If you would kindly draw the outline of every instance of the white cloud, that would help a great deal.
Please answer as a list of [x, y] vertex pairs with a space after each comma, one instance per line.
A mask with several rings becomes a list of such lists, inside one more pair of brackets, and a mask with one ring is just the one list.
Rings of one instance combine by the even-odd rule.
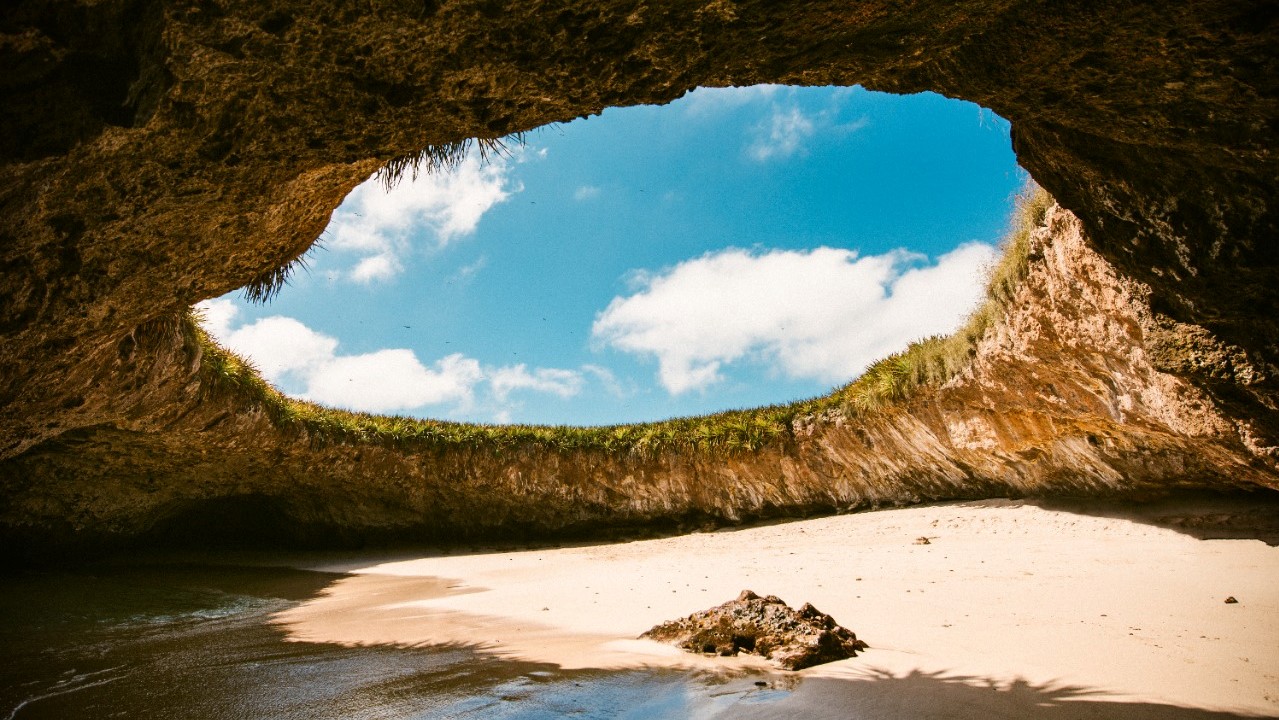
[[412, 251], [415, 238], [427, 237], [429, 246], [439, 248], [475, 231], [483, 214], [521, 189], [510, 178], [511, 158], [496, 155], [483, 162], [473, 151], [453, 171], [432, 173], [422, 171], [417, 178], [405, 177], [389, 192], [377, 178], [371, 178], [350, 193], [333, 215], [326, 231], [325, 245], [331, 250], [360, 256], [347, 276], [352, 280], [363, 283], [386, 280], [404, 271], [403, 259]]
[[634, 394], [634, 388], [628, 389], [620, 382], [612, 371], [602, 366], [591, 364], [585, 364], [581, 366], [582, 371], [594, 377], [610, 395], [620, 399]]
[[848, 120], [841, 119], [844, 108], [857, 92], [855, 88], [841, 88], [827, 95], [825, 107], [812, 107], [811, 101], [801, 108], [805, 97], [799, 88], [777, 85], [757, 85], [748, 87], [714, 88], [697, 88], [679, 100], [689, 118], [700, 119], [733, 112], [759, 113], [760, 120], [747, 131], [746, 156], [758, 162], [781, 160], [805, 152], [810, 141], [817, 136], [845, 134], [858, 131], [869, 123], [865, 117]]
[[753, 86], [717, 88], [709, 87], [699, 87], [688, 93], [679, 101], [689, 115], [706, 115], [739, 108], [753, 103], [770, 101], [785, 86], [772, 84], [762, 84]]
[[239, 309], [231, 299], [223, 297], [204, 301], [198, 304], [196, 308], [200, 315], [201, 326], [209, 333], [215, 337], [221, 338], [229, 334], [231, 323], [238, 314]]
[[601, 191], [599, 187], [590, 185], [584, 185], [576, 189], [573, 195], [574, 200], [579, 201], [583, 201], [597, 197], [598, 197]]
[[529, 373], [524, 363], [492, 370], [489, 374], [490, 387], [495, 398], [499, 401], [505, 402], [513, 390], [526, 389], [567, 398], [576, 395], [581, 390], [584, 380], [580, 372], [570, 370], [550, 368], [541, 368]]
[[474, 261], [458, 269], [453, 276], [452, 281], [466, 281], [471, 279], [487, 266], [488, 260], [487, 255], [481, 255]]
[[271, 316], [237, 328], [222, 336], [215, 335], [226, 347], [251, 360], [266, 380], [273, 383], [283, 382], [292, 374], [305, 375], [331, 361], [338, 344], [336, 339], [315, 331], [293, 318], [281, 316]]
[[469, 409], [485, 386], [492, 402], [509, 407], [496, 409], [498, 415], [510, 416], [510, 394], [519, 390], [568, 398], [580, 393], [586, 379], [581, 371], [552, 368], [529, 369], [526, 365], [484, 367], [476, 360], [460, 354], [447, 355], [428, 367], [409, 349], [384, 349], [362, 354], [346, 355], [338, 353], [339, 340], [314, 330], [292, 317], [272, 316], [236, 326], [239, 308], [226, 297], [198, 303], [203, 327], [224, 346], [251, 361], [269, 383], [302, 389], [292, 395], [326, 405], [358, 411], [383, 413], [444, 406], [447, 412]]
[[394, 252], [388, 250], [375, 255], [367, 256], [360, 260], [350, 272], [351, 279], [364, 284], [379, 280], [386, 280], [398, 274], [403, 268]]
[[749, 156], [760, 162], [790, 157], [803, 150], [803, 143], [815, 133], [815, 123], [797, 107], [781, 108], [775, 106], [767, 125], [767, 131], [760, 134], [748, 149]]
[[478, 361], [454, 353], [437, 361], [432, 369], [424, 366], [412, 351], [407, 349], [385, 349], [366, 354], [333, 357], [308, 375], [305, 398], [328, 405], [370, 412], [390, 412], [446, 403], [468, 404], [471, 400], [474, 388], [484, 377]]
[[993, 247], [975, 243], [962, 246], [927, 265], [922, 256], [904, 251], [861, 257], [851, 250], [823, 247], [808, 251], [777, 250], [758, 254], [733, 248], [690, 260], [658, 274], [636, 273], [637, 293], [615, 298], [597, 317], [592, 330], [594, 338], [622, 351], [657, 357], [660, 383], [673, 395], [705, 387], [722, 379], [723, 366], [742, 359], [763, 363], [787, 376], [833, 382], [852, 379], [874, 360], [903, 349], [911, 340], [955, 330], [981, 299], [984, 270], [996, 257]]

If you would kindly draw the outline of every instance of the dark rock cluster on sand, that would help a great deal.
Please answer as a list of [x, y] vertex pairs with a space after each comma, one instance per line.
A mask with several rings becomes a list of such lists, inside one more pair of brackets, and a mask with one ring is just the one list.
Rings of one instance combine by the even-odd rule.
[[733, 656], [741, 652], [749, 652], [768, 658], [786, 670], [795, 670], [857, 656], [855, 651], [868, 649], [866, 643], [859, 641], [853, 632], [837, 624], [833, 618], [806, 603], [796, 611], [774, 595], [761, 597], [749, 590], [743, 590], [737, 599], [681, 619], [660, 624], [645, 632], [641, 637], [674, 644], [688, 651]]

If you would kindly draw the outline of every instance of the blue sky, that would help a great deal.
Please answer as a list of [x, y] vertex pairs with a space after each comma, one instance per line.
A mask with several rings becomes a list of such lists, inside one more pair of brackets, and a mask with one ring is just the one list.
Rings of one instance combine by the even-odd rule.
[[407, 178], [388, 194], [378, 181], [360, 186], [335, 213], [309, 266], [268, 306], [248, 305], [235, 294], [203, 303], [207, 328], [225, 344], [253, 360], [269, 379], [288, 394], [350, 409], [483, 422], [599, 424], [648, 420], [786, 401], [816, 395], [853, 378], [865, 365], [919, 337], [953, 330], [972, 308], [1024, 174], [1015, 164], [1006, 121], [975, 105], [930, 94], [895, 96], [851, 88], [760, 87], [697, 90], [670, 105], [609, 109], [598, 116], [536, 130], [506, 157], [468, 159], [454, 172]]

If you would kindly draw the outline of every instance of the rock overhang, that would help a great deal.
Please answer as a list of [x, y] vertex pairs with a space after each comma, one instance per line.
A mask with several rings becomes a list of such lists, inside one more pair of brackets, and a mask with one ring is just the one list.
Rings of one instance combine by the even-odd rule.
[[493, 138], [627, 104], [668, 102], [692, 87], [763, 83], [854, 84], [895, 92], [930, 90], [980, 103], [1010, 120], [1019, 162], [1078, 217], [1092, 246], [1122, 274], [1148, 288], [1150, 316], [1142, 341], [1154, 367], [1193, 385], [1240, 430], [1255, 457], [1275, 459], [1279, 318], [1278, 108], [1275, 12], [1264, 2], [1111, 5], [1084, 12], [1026, 2], [888, 4], [719, 2], [681, 7], [625, 2], [531, 4], [486, 2], [383, 3], [358, 11], [337, 3], [153, 2], [118, 0], [82, 6], [40, 1], [20, 2], [0, 23], [6, 68], [0, 200], [0, 457], [16, 458], [40, 447], [70, 453], [137, 442], [110, 433], [160, 434], [203, 412], [209, 427], [254, 426], [241, 409], [200, 410], [199, 352], [175, 340], [174, 319], [188, 304], [245, 285], [306, 251], [346, 192], [389, 159], [468, 138]]

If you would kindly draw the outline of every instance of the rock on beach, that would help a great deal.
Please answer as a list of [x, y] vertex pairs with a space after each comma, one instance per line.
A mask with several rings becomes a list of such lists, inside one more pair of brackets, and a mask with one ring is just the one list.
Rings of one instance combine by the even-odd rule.
[[795, 670], [853, 657], [868, 646], [852, 632], [807, 602], [796, 611], [775, 595], [762, 596], [744, 589], [737, 599], [681, 619], [658, 624], [640, 637], [673, 644], [691, 652], [734, 656], [741, 652], [754, 653], [771, 660], [784, 669]]

